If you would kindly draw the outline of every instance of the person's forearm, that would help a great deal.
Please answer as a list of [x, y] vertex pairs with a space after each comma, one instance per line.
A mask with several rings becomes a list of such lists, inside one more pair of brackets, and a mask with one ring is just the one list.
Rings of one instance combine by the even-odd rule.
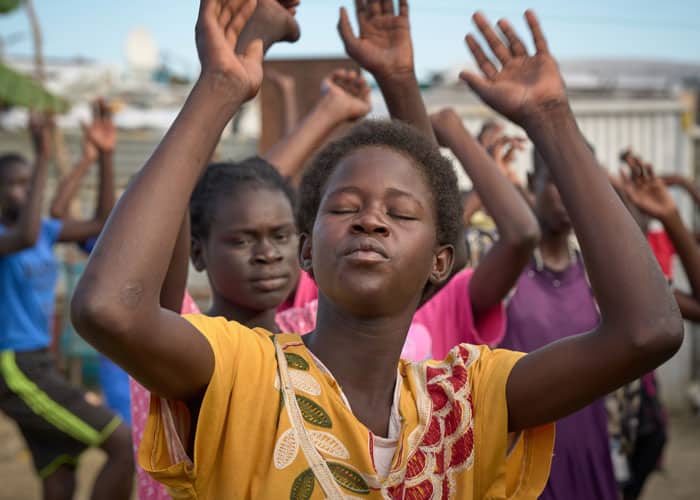
[[83, 156], [76, 165], [66, 177], [61, 182], [58, 188], [57, 193], [52, 203], [50, 211], [52, 217], [59, 219], [63, 218], [67, 216], [70, 205], [76, 194], [83, 178], [91, 166], [91, 161]]
[[[641, 336], [634, 339], [626, 339], [625, 343], [640, 346], [652, 344], [654, 352], [661, 351], [663, 345], [677, 347], [677, 338], [659, 339], [656, 335], [662, 332], [682, 333], [682, 328], [661, 322], [674, 322], [678, 316], [676, 303], [642, 233], [614, 191], [583, 137], [568, 105], [558, 105], [529, 118], [525, 129], [551, 171], [580, 242], [594, 294], [600, 307], [602, 319], [602, 332], [620, 332], [620, 340], [624, 339], [623, 334]], [[651, 366], [656, 360], [645, 359]], [[647, 333], [654, 338], [643, 338]], [[643, 286], [630, 286], [642, 282]]]
[[679, 306], [682, 317], [686, 320], [696, 323], [700, 323], [700, 302], [696, 298], [685, 293], [679, 290], [674, 290], [674, 296]]
[[115, 208], [94, 251], [78, 286], [73, 302], [80, 304], [88, 318], [100, 316], [104, 319], [136, 322], [158, 310], [160, 293], [191, 193], [219, 140], [221, 132], [245, 98], [230, 87], [226, 79], [217, 75], [204, 75], [196, 84], [171, 128]]
[[493, 159], [466, 129], [457, 116], [438, 125], [438, 134], [444, 138], [440, 142], [448, 146], [458, 159], [466, 173], [472, 181], [482, 203], [498, 227], [499, 239], [515, 245], [525, 244], [531, 250], [539, 235], [539, 228], [534, 216], [526, 203], [518, 193], [513, 185], [500, 171]]
[[189, 213], [186, 213], [181, 226], [172, 254], [168, 270], [161, 289], [160, 298], [160, 306], [164, 308], [180, 314], [186, 289], [188, 273], [191, 240], [190, 227], [190, 218]]
[[660, 219], [669, 237], [682, 264], [688, 279], [692, 292], [693, 297], [700, 301], [700, 249], [696, 243], [693, 236], [688, 230], [682, 220], [677, 210], [674, 211]]
[[374, 75], [381, 90], [386, 104], [391, 117], [409, 124], [418, 130], [435, 143], [437, 143], [429, 116], [425, 107], [415, 74], [411, 74], [386, 76]]
[[113, 160], [114, 156], [114, 152], [101, 152], [99, 157], [100, 171], [100, 176], [95, 215], [95, 219], [103, 223], [106, 221], [115, 203], [115, 178]]
[[40, 155], [36, 159], [34, 172], [32, 178], [27, 202], [20, 215], [17, 221], [16, 228], [18, 236], [18, 244], [20, 248], [25, 248], [34, 245], [38, 238], [41, 226], [41, 210], [48, 172], [48, 160]]
[[342, 121], [335, 114], [331, 106], [326, 104], [327, 96], [323, 96], [314, 107], [290, 133], [279, 141], [263, 155], [266, 160], [276, 167], [283, 177], [294, 178], [303, 168], [306, 162]]

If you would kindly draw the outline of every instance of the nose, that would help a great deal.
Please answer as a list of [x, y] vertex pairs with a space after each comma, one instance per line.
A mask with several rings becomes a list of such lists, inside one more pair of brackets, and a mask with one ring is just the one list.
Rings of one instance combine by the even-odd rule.
[[283, 259], [283, 257], [277, 246], [267, 238], [262, 238], [254, 248], [253, 259], [254, 263], [265, 264], [273, 263]]
[[389, 227], [381, 216], [375, 210], [365, 210], [360, 212], [354, 221], [351, 230], [355, 233], [373, 234], [383, 236], [389, 236]]

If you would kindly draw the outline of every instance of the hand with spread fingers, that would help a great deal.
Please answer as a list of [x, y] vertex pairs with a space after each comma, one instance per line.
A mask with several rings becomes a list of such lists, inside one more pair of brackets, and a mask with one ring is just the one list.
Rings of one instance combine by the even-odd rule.
[[262, 65], [263, 45], [260, 39], [253, 40], [245, 47], [238, 47], [238, 53], [235, 51], [239, 37], [257, 7], [257, 0], [203, 0], [200, 4], [200, 10], [195, 30], [197, 50], [201, 64], [202, 76], [211, 76], [212, 80], [228, 88], [232, 97], [250, 99], [256, 95], [262, 82]]
[[525, 127], [525, 121], [534, 119], [540, 112], [560, 106], [568, 107], [565, 87], [556, 62], [550, 53], [543, 33], [534, 12], [526, 11], [526, 19], [533, 37], [536, 50], [535, 55], [529, 55], [525, 46], [508, 21], [504, 20], [499, 21], [498, 26], [507, 43], [505, 43], [482, 13], [475, 13], [473, 20], [494, 54], [500, 63], [500, 68], [488, 58], [480, 44], [472, 34], [467, 35], [466, 41], [481, 71], [482, 75], [464, 70], [460, 76], [479, 96], [488, 105], [515, 123]]
[[370, 88], [363, 76], [354, 70], [338, 69], [322, 81], [321, 92], [327, 99], [328, 106], [333, 112], [338, 114], [341, 121], [360, 119], [368, 114], [371, 109], [370, 96]]
[[677, 212], [677, 207], [663, 179], [655, 175], [653, 167], [628, 150], [622, 157], [630, 170], [630, 174], [621, 171], [622, 182], [625, 192], [630, 201], [643, 212], [652, 217], [662, 220]]
[[399, 8], [396, 14], [393, 0], [355, 0], [355, 7], [357, 20], [359, 27], [359, 36], [355, 36], [351, 27], [348, 14], [345, 8], [341, 8], [338, 29], [348, 55], [377, 78], [385, 78], [398, 75], [407, 74], [413, 75], [414, 69], [413, 53], [408, 14], [408, 0], [399, 0]]

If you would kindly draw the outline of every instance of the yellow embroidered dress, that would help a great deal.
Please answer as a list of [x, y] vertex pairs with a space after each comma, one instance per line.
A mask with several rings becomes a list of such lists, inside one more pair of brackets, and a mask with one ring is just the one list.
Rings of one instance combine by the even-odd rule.
[[326, 497], [301, 448], [299, 434], [292, 428], [280, 386], [275, 341], [287, 361], [287, 372], [309, 441], [323, 459], [345, 498], [429, 499], [434, 498], [485, 499], [536, 499], [547, 481], [554, 437], [553, 424], [521, 433], [514, 450], [508, 455], [507, 413], [505, 387], [509, 372], [522, 354], [463, 344], [454, 348], [445, 360], [416, 363], [401, 361], [397, 371], [401, 379], [399, 406], [402, 427], [388, 476], [379, 478], [373, 459], [373, 434], [355, 417], [344, 402], [336, 381], [318, 367], [297, 334], [274, 335], [262, 329], [251, 330], [237, 323], [194, 314], [186, 318], [209, 340], [215, 357], [215, 369], [201, 405], [194, 441], [194, 461], [186, 455], [179, 436], [188, 426], [188, 416], [181, 406], [152, 396], [150, 412], [139, 454], [139, 465], [167, 486], [173, 498], [220, 499], [321, 499]]

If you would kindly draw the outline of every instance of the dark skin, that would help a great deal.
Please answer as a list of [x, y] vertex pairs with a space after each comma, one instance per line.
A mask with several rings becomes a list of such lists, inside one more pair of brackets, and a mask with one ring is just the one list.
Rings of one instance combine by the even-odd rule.
[[370, 97], [370, 88], [362, 75], [352, 70], [337, 69], [324, 79], [321, 90], [322, 94], [316, 104], [295, 128], [264, 154], [264, 158], [276, 167], [282, 176], [299, 180], [304, 165], [321, 144], [340, 126], [364, 117], [371, 110]]
[[408, 123], [420, 131], [427, 137], [435, 141], [431, 123], [423, 102], [415, 73], [409, 19], [408, 0], [399, 0], [397, 12], [393, 1], [381, 0], [355, 0], [355, 9], [359, 32], [359, 37], [353, 33], [348, 14], [345, 8], [341, 6], [338, 30], [348, 55], [373, 75], [381, 90], [391, 117]]
[[[486, 104], [524, 128], [548, 166], [579, 239], [594, 293], [601, 311], [601, 323], [593, 332], [561, 340], [527, 355], [515, 365], [508, 380], [507, 391], [510, 430], [517, 430], [557, 419], [586, 405], [615, 388], [640, 376], [667, 359], [680, 347], [683, 335], [682, 321], [676, 304], [642, 234], [620, 201], [586, 143], [573, 117], [560, 73], [534, 13], [527, 11], [526, 16], [537, 52], [529, 56], [524, 44], [507, 21], [501, 20], [498, 24], [503, 40], [482, 14], [476, 14], [473, 19], [499, 62], [500, 70], [487, 56], [473, 35], [468, 35], [467, 43], [480, 69], [480, 73], [464, 72], [461, 76]], [[537, 400], [536, 406], [527, 403]]]
[[298, 241], [292, 207], [284, 193], [267, 188], [243, 187], [228, 197], [219, 197], [208, 236], [204, 241], [192, 240], [192, 259], [197, 271], [206, 270], [212, 290], [213, 298], [211, 309], [206, 313], [210, 316], [221, 316], [252, 327], [262, 327], [274, 332], [278, 331], [275, 321], [276, 308], [289, 296], [298, 279], [299, 270], [297, 258]]
[[631, 152], [626, 157], [626, 162], [630, 169], [631, 175], [624, 175], [622, 182], [623, 189], [630, 202], [644, 214], [661, 222], [673, 245], [687, 275], [691, 290], [691, 294], [687, 294], [679, 290], [673, 290], [684, 318], [691, 321], [700, 321], [700, 257], [700, 251], [692, 235], [683, 222], [679, 212], [663, 178], [655, 176], [653, 167]]
[[[0, 237], [0, 255], [10, 254], [35, 245], [37, 240], [41, 221], [41, 205], [51, 148], [52, 125], [49, 119], [33, 117], [32, 122], [32, 136], [37, 154], [37, 162], [32, 173], [32, 167], [23, 163], [18, 163], [2, 170], [3, 177], [0, 183], [0, 208], [2, 208], [2, 223], [10, 228]], [[122, 423], [100, 446], [107, 454], [107, 460], [99, 474], [92, 492], [92, 498], [103, 499], [122, 499], [129, 498], [131, 491], [131, 479], [133, 475], [133, 460], [130, 429]], [[72, 498], [75, 469], [64, 464], [43, 480], [43, 498], [53, 500]], [[81, 241], [81, 235], [93, 235], [86, 230], [93, 222], [66, 221], [59, 237], [64, 241]]]
[[548, 169], [545, 167], [530, 179], [531, 188], [535, 196], [534, 203], [534, 209], [542, 231], [542, 236], [539, 247], [544, 266], [555, 272], [565, 271], [572, 264], [569, 240], [572, 229], [571, 221], [561, 198], [560, 194], [549, 173]]
[[[426, 281], [436, 284], [444, 280], [452, 269], [453, 253], [452, 245], [438, 245], [435, 231], [435, 209], [428, 186], [417, 168], [401, 154], [384, 148], [368, 147], [356, 151], [342, 160], [327, 183], [312, 235], [302, 235], [301, 256], [302, 267], [314, 274], [320, 289], [318, 316], [315, 330], [302, 338], [307, 347], [330, 369], [344, 391], [357, 418], [377, 435], [386, 436], [399, 358], [412, 317], [420, 301]], [[357, 366], [372, 366], [373, 370], [358, 370]]]
[[[112, 119], [112, 114], [106, 102], [102, 98], [93, 104], [93, 121], [89, 124], [83, 124], [83, 132], [84, 136], [82, 156], [72, 171], [61, 182], [51, 207], [51, 217], [62, 219], [64, 226], [60, 237], [61, 241], [83, 241], [98, 234], [102, 228], [115, 202], [114, 165], [113, 159], [117, 141], [117, 132]], [[69, 207], [79, 188], [81, 179], [95, 160], [99, 160], [100, 183], [97, 195], [97, 200], [95, 213], [92, 219], [81, 221], [70, 218], [69, 213]]]
[[52, 135], [53, 123], [46, 117], [35, 115], [30, 120], [29, 128], [35, 153], [36, 162], [34, 168], [23, 162], [16, 162], [3, 168], [0, 172], [0, 220], [7, 230], [0, 236], [0, 255], [8, 255], [36, 245], [41, 225], [41, 209], [42, 197], [45, 187], [49, 160], [52, 150]]
[[503, 174], [498, 164], [466, 129], [461, 119], [454, 110], [448, 109], [431, 116], [435, 134], [440, 144], [451, 149], [474, 184], [474, 189], [484, 201], [485, 207], [494, 220], [498, 228], [499, 239], [479, 263], [469, 283], [469, 294], [474, 317], [479, 318], [503, 300], [515, 284], [528, 260], [539, 238], [539, 229], [536, 221], [523, 198], [519, 195], [514, 186]]
[[[506, 392], [511, 432], [554, 420], [577, 409], [668, 359], [682, 342], [682, 323], [673, 299], [642, 236], [599, 169], [573, 119], [560, 76], [533, 14], [528, 15], [539, 53], [536, 57], [508, 50], [514, 61], [487, 76], [463, 75], [491, 107], [524, 126], [549, 165], [557, 165], [554, 176], [588, 258], [593, 289], [600, 304], [603, 320], [596, 332], [567, 339], [525, 356], [513, 369]], [[158, 395], [184, 401], [202, 395], [212, 374], [215, 359], [207, 342], [186, 320], [160, 308], [158, 297], [190, 194], [216, 144], [219, 133], [244, 101], [255, 95], [261, 82], [262, 43], [252, 47], [241, 56], [230, 50], [255, 7], [253, 0], [231, 0], [224, 3], [207, 0], [201, 2], [197, 42], [203, 72], [182, 110], [160, 145], [118, 204], [82, 278], [71, 304], [77, 331]], [[361, 422], [385, 435], [399, 356], [412, 317], [426, 283], [444, 279], [452, 267], [452, 246], [437, 243], [433, 200], [426, 184], [408, 159], [398, 153], [380, 148], [361, 148], [341, 161], [326, 187], [313, 234], [302, 236], [302, 267], [312, 270], [321, 290], [316, 331], [307, 339], [310, 350], [320, 357], [347, 388], [352, 407], [367, 408], [371, 400], [382, 418], [361, 414]], [[334, 210], [347, 195], [355, 205], [352, 213]], [[394, 219], [400, 203], [401, 210], [412, 209], [411, 219]], [[377, 343], [372, 349], [357, 340], [358, 331]], [[353, 257], [338, 251], [358, 247], [361, 251]], [[340, 349], [353, 363], [333, 358]], [[347, 289], [339, 285], [336, 273], [347, 279]], [[378, 299], [370, 305], [362, 294], [370, 294]], [[578, 169], [565, 169], [571, 159]], [[357, 370], [357, 366], [373, 366], [372, 370]]]

